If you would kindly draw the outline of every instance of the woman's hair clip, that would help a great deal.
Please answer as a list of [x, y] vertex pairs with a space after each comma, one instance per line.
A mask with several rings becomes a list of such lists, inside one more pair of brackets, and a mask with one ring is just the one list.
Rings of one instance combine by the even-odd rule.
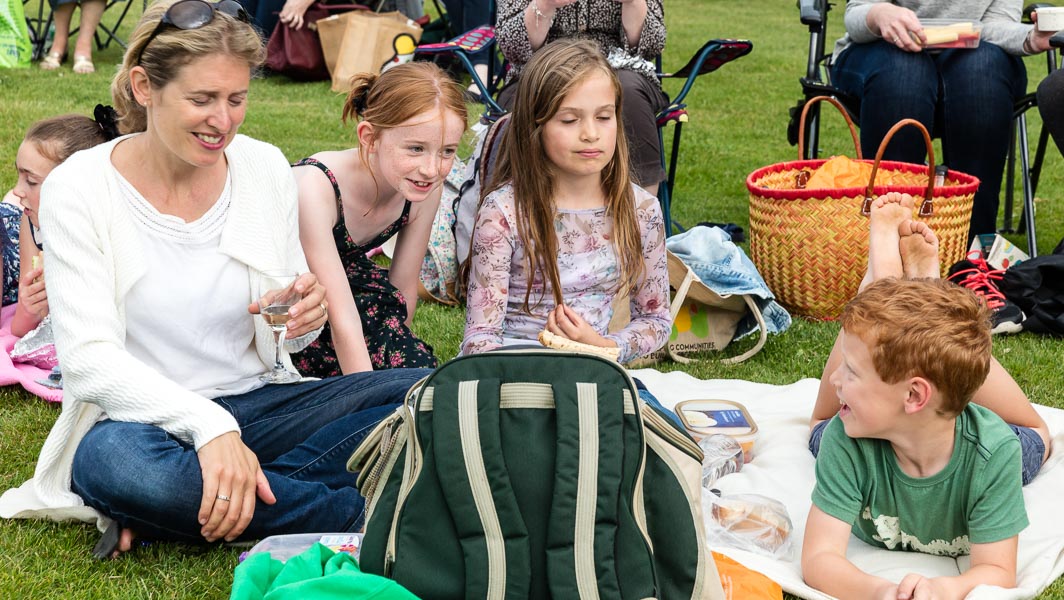
[[119, 132], [117, 123], [118, 115], [113, 107], [97, 104], [94, 109], [94, 120], [109, 141], [119, 136]]

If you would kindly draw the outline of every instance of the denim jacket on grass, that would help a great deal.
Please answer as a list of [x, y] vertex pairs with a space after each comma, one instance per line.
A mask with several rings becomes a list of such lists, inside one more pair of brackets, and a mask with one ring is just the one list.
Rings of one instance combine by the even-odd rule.
[[[763, 314], [768, 333], [778, 333], [787, 329], [792, 321], [789, 313], [774, 300], [774, 296], [752, 262], [740, 247], [733, 243], [729, 234], [717, 227], [696, 226], [684, 232], [666, 239], [666, 248], [688, 265], [708, 287], [720, 295], [753, 295]], [[753, 314], [748, 314], [738, 325], [734, 338], [739, 339], [759, 329]]]

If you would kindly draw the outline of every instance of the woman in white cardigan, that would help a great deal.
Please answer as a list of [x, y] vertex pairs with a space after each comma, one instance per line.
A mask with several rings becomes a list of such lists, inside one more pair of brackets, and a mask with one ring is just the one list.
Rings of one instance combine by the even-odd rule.
[[250, 76], [264, 58], [261, 43], [236, 1], [155, 3], [138, 24], [111, 90], [123, 132], [135, 132], [74, 156], [53, 171], [43, 190], [41, 219], [50, 233], [46, 275], [57, 348], [66, 381], [64, 407], [42, 450], [33, 479], [0, 497], [0, 517], [95, 520], [105, 534], [98, 556], [129, 549], [134, 536], [158, 539], [229, 541], [280, 533], [348, 530], [359, 526], [363, 501], [343, 463], [364, 436], [424, 373], [418, 370], [394, 370], [288, 385], [264, 385], [258, 378], [273, 364], [274, 338], [257, 311], [255, 288], [264, 270], [287, 269], [303, 273], [295, 283], [303, 298], [291, 308], [286, 350], [297, 351], [313, 340], [327, 319], [324, 289], [308, 271], [298, 238], [296, 187], [285, 157], [273, 146], [236, 134], [245, 114]]

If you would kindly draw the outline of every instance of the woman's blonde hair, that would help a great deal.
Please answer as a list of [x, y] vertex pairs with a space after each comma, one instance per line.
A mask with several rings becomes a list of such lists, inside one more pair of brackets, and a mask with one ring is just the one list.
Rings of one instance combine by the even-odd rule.
[[[516, 99], [508, 127], [502, 139], [499, 157], [490, 183], [483, 192], [484, 196], [508, 183], [512, 184], [515, 201], [518, 235], [526, 250], [526, 267], [530, 280], [535, 280], [537, 272], [550, 282], [555, 304], [563, 304], [557, 262], [558, 242], [554, 226], [556, 208], [554, 203], [555, 183], [552, 165], [547, 156], [542, 138], [544, 127], [557, 113], [565, 97], [592, 74], [599, 73], [608, 77], [615, 92], [617, 132], [613, 158], [602, 171], [602, 188], [606, 201], [606, 213], [613, 225], [611, 240], [620, 264], [619, 293], [630, 294], [645, 274], [641, 237], [629, 170], [628, 147], [622, 123], [622, 87], [599, 46], [592, 41], [580, 39], [562, 39], [549, 44], [535, 53], [524, 69], [517, 84]], [[532, 286], [525, 293], [523, 310], [530, 312], [529, 299]]]
[[144, 69], [153, 88], [160, 89], [176, 78], [181, 68], [199, 58], [214, 55], [226, 55], [246, 61], [250, 70], [255, 71], [265, 60], [265, 50], [260, 36], [250, 24], [216, 10], [211, 21], [199, 28], [184, 30], [172, 26], [164, 27], [153, 39], [152, 35], [165, 13], [174, 2], [163, 0], [152, 4], [147, 8], [133, 31], [121, 65], [111, 84], [112, 101], [119, 116], [119, 128], [122, 134], [143, 131], [146, 127], [146, 110], [135, 100], [131, 86], [130, 71], [138, 65]]

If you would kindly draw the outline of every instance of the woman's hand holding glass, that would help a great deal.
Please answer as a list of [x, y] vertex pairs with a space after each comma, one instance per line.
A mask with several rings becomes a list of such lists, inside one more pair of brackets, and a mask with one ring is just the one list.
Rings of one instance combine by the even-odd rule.
[[249, 306], [249, 313], [262, 315], [273, 330], [276, 345], [274, 365], [269, 373], [264, 374], [261, 379], [269, 383], [290, 383], [300, 380], [299, 375], [287, 370], [281, 360], [281, 350], [284, 340], [301, 336], [321, 328], [327, 320], [328, 315], [324, 289], [312, 273], [297, 275], [294, 271], [264, 271], [260, 277], [257, 289], [259, 300]]

